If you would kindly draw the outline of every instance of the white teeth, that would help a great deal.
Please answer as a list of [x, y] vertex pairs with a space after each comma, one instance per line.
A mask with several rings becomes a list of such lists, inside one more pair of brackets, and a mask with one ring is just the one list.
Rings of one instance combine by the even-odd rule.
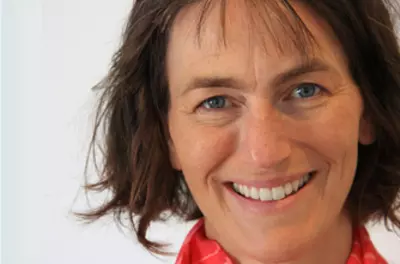
[[294, 192], [298, 192], [297, 191], [299, 188], [299, 180], [294, 180], [296, 181], [292, 182], [292, 187], [294, 188], [292, 188]]
[[311, 174], [306, 174], [301, 178], [292, 182], [279, 186], [272, 188], [259, 188], [242, 185], [237, 183], [233, 183], [233, 189], [238, 193], [246, 197], [251, 199], [265, 201], [280, 200], [291, 194], [295, 193], [310, 180]]
[[285, 197], [285, 191], [284, 191], [283, 187], [279, 186], [281, 187], [278, 187], [272, 188], [272, 194], [273, 200], [279, 200]]
[[302, 187], [304, 183], [304, 177], [300, 179], [299, 182], [299, 187]]
[[249, 197], [250, 195], [249, 194], [249, 190], [247, 186], [244, 186], [243, 191], [243, 195], [244, 193], [245, 197]]
[[292, 190], [292, 185], [291, 183], [287, 183], [287, 185], [286, 183], [284, 187], [285, 193], [286, 195], [290, 195], [292, 193], [293, 189]]
[[250, 193], [250, 197], [254, 199], [259, 199], [259, 191], [254, 187], [252, 187]]
[[272, 200], [272, 195], [271, 190], [270, 190], [266, 188], [261, 188], [259, 192], [260, 200], [263, 201], [268, 201]]

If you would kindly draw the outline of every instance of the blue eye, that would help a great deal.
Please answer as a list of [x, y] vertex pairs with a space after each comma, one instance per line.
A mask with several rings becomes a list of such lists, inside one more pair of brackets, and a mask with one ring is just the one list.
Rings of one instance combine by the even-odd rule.
[[207, 109], [216, 109], [229, 107], [229, 104], [225, 96], [216, 96], [214, 97], [209, 98], [202, 102], [201, 106], [202, 106]]
[[321, 89], [318, 85], [311, 83], [306, 83], [298, 86], [294, 91], [295, 95], [294, 97], [299, 98], [308, 98], [314, 96], [318, 93], [319, 93]]

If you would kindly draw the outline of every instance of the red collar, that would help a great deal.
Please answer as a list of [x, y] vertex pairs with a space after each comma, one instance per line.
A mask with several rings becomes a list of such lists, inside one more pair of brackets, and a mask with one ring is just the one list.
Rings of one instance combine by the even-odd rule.
[[[182, 246], [175, 263], [180, 264], [233, 264], [232, 260], [229, 257], [216, 241], [212, 240], [206, 238], [204, 230], [204, 220], [202, 219], [196, 223], [188, 234]], [[348, 259], [346, 264], [388, 264], [377, 251], [371, 241], [368, 233], [364, 226], [354, 230], [352, 251]]]

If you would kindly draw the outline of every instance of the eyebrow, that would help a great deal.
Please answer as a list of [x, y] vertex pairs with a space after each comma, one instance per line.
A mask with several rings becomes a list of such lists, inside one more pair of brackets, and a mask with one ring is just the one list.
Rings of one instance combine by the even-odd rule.
[[[332, 68], [322, 61], [322, 60], [314, 58], [316, 59], [303, 60], [298, 64], [289, 69], [277, 74], [271, 81], [271, 85], [274, 87], [281, 85], [294, 79], [310, 73], [317, 72], [332, 71]], [[238, 78], [232, 77], [210, 76], [206, 77], [194, 77], [189, 83], [185, 89], [182, 93], [182, 96], [191, 90], [201, 88], [219, 88], [217, 87], [240, 89], [244, 89], [246, 85], [244, 80]]]

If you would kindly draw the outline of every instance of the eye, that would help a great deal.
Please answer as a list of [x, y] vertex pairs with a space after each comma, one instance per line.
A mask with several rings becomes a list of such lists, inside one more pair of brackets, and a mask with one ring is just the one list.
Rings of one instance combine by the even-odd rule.
[[316, 84], [310, 83], [305, 83], [298, 86], [297, 86], [292, 95], [296, 98], [301, 98], [299, 99], [312, 97], [321, 92], [322, 88]]
[[216, 109], [227, 108], [232, 106], [232, 103], [224, 96], [213, 96], [215, 97], [211, 97], [203, 101], [200, 105], [200, 107], [202, 107], [206, 109]]

